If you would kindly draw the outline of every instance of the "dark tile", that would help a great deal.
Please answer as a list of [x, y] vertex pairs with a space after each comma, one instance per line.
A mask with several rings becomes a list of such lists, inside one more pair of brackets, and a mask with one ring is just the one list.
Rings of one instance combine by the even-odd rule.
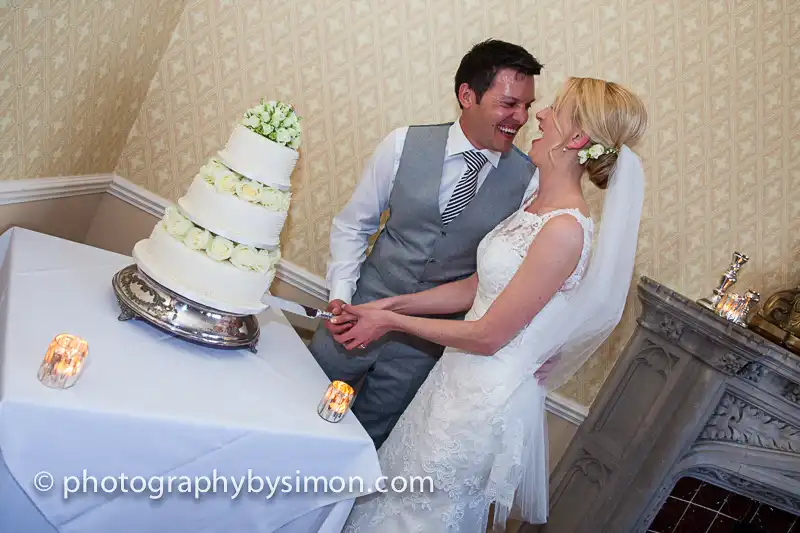
[[741, 522], [734, 526], [733, 533], [771, 533], [760, 527], [756, 525], [749, 523]]
[[734, 533], [734, 529], [737, 525], [737, 521], [731, 518], [721, 515], [717, 515], [717, 516], [709, 529], [704, 533]]
[[690, 504], [673, 533], [694, 533], [705, 532], [712, 523], [717, 515], [717, 513], [701, 507]]
[[686, 509], [689, 504], [670, 497], [669, 496], [649, 527], [649, 529], [657, 533], [671, 533], [680, 520]]
[[714, 485], [704, 483], [699, 489], [692, 500], [693, 503], [699, 505], [709, 508], [716, 511], [721, 509], [722, 506], [730, 492]]
[[795, 522], [797, 518], [789, 513], [779, 509], [763, 504], [758, 509], [757, 513], [751, 522], [760, 526], [771, 533], [789, 533], [790, 529]]
[[682, 477], [675, 485], [670, 495], [683, 500], [691, 500], [694, 495], [702, 483], [701, 481], [690, 477]]
[[735, 493], [730, 493], [726, 501], [720, 510], [724, 514], [741, 521], [746, 519], [753, 514], [758, 505], [755, 501]]

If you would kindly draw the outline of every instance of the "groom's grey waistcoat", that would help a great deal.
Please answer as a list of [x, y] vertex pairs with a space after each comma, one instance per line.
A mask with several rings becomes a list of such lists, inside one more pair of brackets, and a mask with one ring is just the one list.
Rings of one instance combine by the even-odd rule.
[[468, 277], [475, 272], [477, 248], [482, 238], [499, 223], [519, 208], [534, 171], [533, 165], [515, 148], [501, 156], [497, 167], [492, 169], [468, 206], [446, 227], [442, 224], [439, 203], [439, 192], [450, 124], [429, 126], [413, 126], [409, 128], [389, 201], [389, 217], [370, 254], [362, 266], [353, 303], [357, 304], [392, 295], [418, 292], [448, 282]]

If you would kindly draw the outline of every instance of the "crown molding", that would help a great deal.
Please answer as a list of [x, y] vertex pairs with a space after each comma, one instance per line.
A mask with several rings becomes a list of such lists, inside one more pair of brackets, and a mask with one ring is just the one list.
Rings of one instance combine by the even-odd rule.
[[[161, 217], [172, 202], [133, 183], [126, 179], [114, 174], [97, 174], [99, 175], [71, 176], [18, 180], [0, 181], [0, 205], [61, 198], [72, 196], [101, 193], [107, 193], [156, 217]], [[328, 291], [323, 278], [282, 258], [276, 268], [276, 278], [287, 283], [316, 298], [327, 301]], [[575, 425], [580, 425], [588, 415], [588, 408], [556, 393], [550, 393], [546, 400], [546, 409], [553, 414]]]

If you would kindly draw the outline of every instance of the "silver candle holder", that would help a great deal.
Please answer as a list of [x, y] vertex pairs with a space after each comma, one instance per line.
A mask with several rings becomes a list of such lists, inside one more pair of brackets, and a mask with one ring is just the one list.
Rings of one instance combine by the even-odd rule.
[[727, 271], [723, 273], [717, 286], [710, 297], [702, 298], [696, 301], [700, 305], [712, 311], [716, 312], [719, 303], [731, 287], [736, 283], [738, 272], [745, 263], [749, 260], [748, 256], [739, 252], [734, 252], [731, 263]]

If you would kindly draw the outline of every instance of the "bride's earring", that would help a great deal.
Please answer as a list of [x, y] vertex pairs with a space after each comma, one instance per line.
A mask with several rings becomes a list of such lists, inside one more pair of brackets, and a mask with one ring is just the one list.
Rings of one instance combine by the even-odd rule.
[[567, 150], [566, 146], [565, 148], [564, 146], [562, 149], [562, 152], [566, 152]]

